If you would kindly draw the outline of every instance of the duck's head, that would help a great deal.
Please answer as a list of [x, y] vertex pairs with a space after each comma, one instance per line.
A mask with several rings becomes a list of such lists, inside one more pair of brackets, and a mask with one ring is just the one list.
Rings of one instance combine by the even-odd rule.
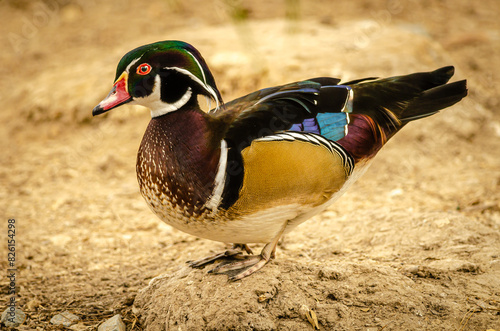
[[198, 95], [204, 95], [214, 100], [217, 107], [222, 103], [222, 99], [206, 63], [200, 54], [193, 46], [181, 41], [161, 41], [134, 49], [123, 56], [118, 65], [114, 85], [109, 95], [94, 108], [92, 112], [94, 116], [101, 114], [126, 103], [145, 106], [151, 110], [152, 118], [180, 109], [185, 106], [191, 105]]

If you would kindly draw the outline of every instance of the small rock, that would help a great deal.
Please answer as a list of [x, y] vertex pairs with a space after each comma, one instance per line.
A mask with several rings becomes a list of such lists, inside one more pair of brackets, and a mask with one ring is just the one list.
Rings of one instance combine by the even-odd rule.
[[402, 271], [406, 274], [410, 274], [417, 275], [418, 271], [419, 271], [419, 267], [416, 265], [409, 265], [402, 267]]
[[56, 315], [51, 318], [50, 322], [55, 325], [61, 325], [65, 327], [69, 327], [74, 324], [80, 321], [80, 317], [67, 311], [63, 311], [65, 312]]
[[269, 300], [273, 297], [273, 295], [269, 293], [265, 293], [267, 294], [262, 294], [258, 296], [258, 302], [261, 303], [265, 302]]
[[98, 327], [98, 331], [126, 331], [126, 328], [124, 323], [123, 322], [120, 314], [117, 314], [107, 320]]
[[135, 306], [133, 306], [132, 309], [132, 313], [136, 315], [140, 315], [141, 313], [141, 309]]
[[496, 259], [490, 262], [490, 268], [493, 270], [500, 271], [500, 260]]
[[25, 319], [26, 319], [26, 315], [23, 311], [18, 308], [14, 307], [8, 307], [8, 308], [4, 310], [1, 316], [1, 321], [5, 326], [10, 327], [17, 327], [23, 323], [24, 323]]
[[467, 272], [472, 273], [480, 273], [481, 271], [481, 270], [480, 266], [474, 263], [469, 262], [465, 262], [456, 268], [456, 271], [467, 273]]
[[132, 306], [135, 300], [135, 295], [130, 295], [126, 297], [122, 302], [124, 305], [128, 306]]
[[82, 323], [78, 323], [69, 327], [70, 330], [77, 331], [84, 331], [92, 329], [92, 327], [86, 326], [86, 325]]
[[482, 272], [481, 267], [474, 263], [467, 261], [462, 260], [446, 259], [441, 260], [437, 260], [430, 263], [428, 265], [438, 269], [450, 271], [454, 271], [466, 273], [471, 273], [476, 274]]
[[322, 280], [341, 280], [345, 278], [345, 276], [342, 272], [341, 270], [336, 270], [338, 269], [325, 267], [318, 271], [318, 277]]
[[27, 303], [25, 308], [29, 311], [31, 311], [35, 310], [41, 305], [41, 301], [35, 298], [31, 300]]

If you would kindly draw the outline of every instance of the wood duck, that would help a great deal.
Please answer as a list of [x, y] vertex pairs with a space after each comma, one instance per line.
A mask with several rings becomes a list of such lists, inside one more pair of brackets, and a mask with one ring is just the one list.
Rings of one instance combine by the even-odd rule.
[[[366, 78], [339, 84], [340, 79], [321, 77], [259, 90], [225, 104], [206, 63], [195, 47], [180, 41], [162, 41], [136, 48], [124, 55], [118, 65], [114, 85], [108, 96], [93, 109], [93, 115], [99, 115], [126, 103], [149, 107], [152, 118], [143, 137], [138, 153], [136, 170], [141, 193], [154, 213], [162, 220], [175, 228], [198, 237], [234, 244], [234, 248], [189, 264], [198, 268], [219, 259], [228, 259], [209, 272], [232, 274], [231, 280], [241, 279], [262, 268], [274, 256], [278, 240], [298, 225], [331, 205], [363, 173], [374, 156], [391, 137], [410, 121], [426, 117], [454, 104], [467, 95], [466, 80], [446, 84], [455, 72], [452, 65], [432, 71], [382, 79]], [[202, 95], [215, 102], [215, 108], [207, 112], [200, 110], [197, 95]], [[253, 255], [247, 243], [266, 243], [259, 256]]]

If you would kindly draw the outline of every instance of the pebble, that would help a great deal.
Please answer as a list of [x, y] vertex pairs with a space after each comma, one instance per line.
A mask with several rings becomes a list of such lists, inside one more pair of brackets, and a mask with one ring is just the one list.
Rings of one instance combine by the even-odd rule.
[[126, 331], [126, 329], [125, 325], [122, 320], [121, 314], [117, 314], [107, 320], [98, 327], [98, 331]]
[[[26, 319], [26, 315], [23, 311], [18, 308], [10, 307], [9, 307], [3, 311], [1, 315], [1, 321], [5, 326], [10, 327], [17, 327], [23, 323], [24, 323], [25, 319]], [[11, 315], [12, 311], [13, 309], [14, 316]]]
[[69, 327], [70, 330], [75, 331], [88, 331], [90, 329], [89, 326], [88, 326], [83, 323], [78, 323]]
[[80, 322], [80, 317], [67, 311], [63, 311], [65, 312], [56, 315], [51, 318], [50, 322], [55, 325], [61, 325], [65, 327], [69, 327], [74, 324], [76, 324], [79, 320]]

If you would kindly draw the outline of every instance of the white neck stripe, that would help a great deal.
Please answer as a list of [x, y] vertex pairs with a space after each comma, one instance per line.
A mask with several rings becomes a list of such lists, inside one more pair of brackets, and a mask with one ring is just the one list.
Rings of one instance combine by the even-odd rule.
[[[201, 81], [198, 77], [194, 75], [189, 71], [185, 69], [176, 67], [167, 67], [163, 68], [166, 69], [175, 70], [188, 76], [194, 81], [197, 83], [209, 93], [216, 102], [216, 108], [218, 109], [220, 104], [218, 99], [217, 94], [209, 85]], [[203, 78], [205, 78], [204, 75]]]

